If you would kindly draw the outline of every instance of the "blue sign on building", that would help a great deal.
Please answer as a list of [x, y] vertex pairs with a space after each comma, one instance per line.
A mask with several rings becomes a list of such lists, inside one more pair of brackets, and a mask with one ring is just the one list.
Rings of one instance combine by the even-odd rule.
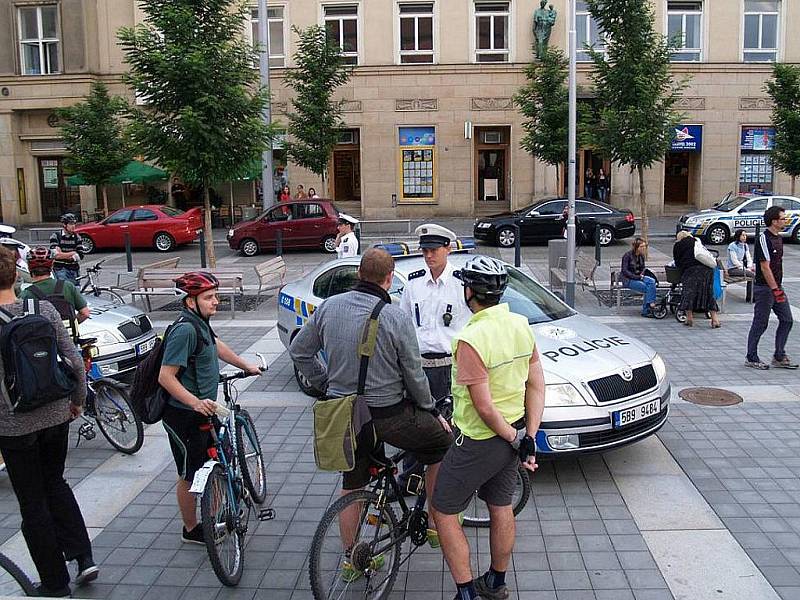
[[702, 125], [677, 125], [675, 129], [674, 135], [671, 146], [671, 150], [675, 152], [700, 152], [702, 148], [702, 134], [703, 130]]
[[431, 146], [435, 145], [435, 127], [399, 127], [399, 146]]

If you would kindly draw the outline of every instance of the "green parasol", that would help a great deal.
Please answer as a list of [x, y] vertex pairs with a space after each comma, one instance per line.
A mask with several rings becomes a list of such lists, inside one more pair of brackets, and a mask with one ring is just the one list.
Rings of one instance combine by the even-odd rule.
[[[130, 183], [139, 184], [157, 181], [167, 181], [169, 177], [168, 173], [158, 168], [139, 161], [133, 160], [126, 165], [119, 173], [111, 178], [108, 183], [113, 184], [117, 184]], [[72, 186], [88, 185], [80, 175], [72, 175], [67, 180], [67, 185]]]

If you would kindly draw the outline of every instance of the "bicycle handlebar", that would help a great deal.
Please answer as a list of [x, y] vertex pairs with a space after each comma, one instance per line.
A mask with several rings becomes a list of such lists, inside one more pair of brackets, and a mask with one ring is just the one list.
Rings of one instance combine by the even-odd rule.
[[[247, 373], [242, 370], [240, 370], [233, 373], [220, 373], [219, 380], [220, 383], [226, 383], [238, 379], [242, 379], [257, 375], [255, 374]], [[267, 371], [266, 359], [262, 353], [255, 353], [259, 360], [259, 375]]]
[[108, 259], [103, 259], [90, 267], [87, 267], [86, 270], [87, 272], [91, 271], [92, 272], [98, 272], [102, 269], [101, 265]]

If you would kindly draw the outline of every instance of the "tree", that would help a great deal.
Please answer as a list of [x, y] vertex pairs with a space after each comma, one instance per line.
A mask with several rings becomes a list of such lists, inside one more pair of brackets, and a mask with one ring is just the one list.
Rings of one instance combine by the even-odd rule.
[[108, 205], [107, 186], [111, 178], [119, 173], [134, 158], [122, 118], [126, 110], [127, 103], [120, 97], [111, 97], [105, 84], [97, 82], [92, 84], [89, 96], [84, 101], [66, 108], [57, 109], [56, 113], [61, 122], [62, 135], [70, 155], [65, 159], [65, 168], [73, 174], [79, 175], [87, 184], [101, 187], [104, 215], [108, 215]]
[[304, 29], [292, 28], [299, 37], [298, 48], [293, 57], [297, 66], [286, 73], [285, 80], [287, 86], [294, 90], [296, 96], [292, 101], [294, 112], [288, 114], [290, 140], [287, 144], [287, 152], [292, 161], [321, 177], [324, 189], [328, 164], [337, 140], [338, 131], [343, 125], [341, 117], [341, 101], [333, 101], [332, 97], [337, 88], [349, 80], [351, 69], [345, 62], [338, 43], [328, 37], [324, 28], [316, 25]]
[[594, 67], [591, 77], [595, 87], [597, 119], [592, 128], [586, 134], [593, 146], [600, 148], [612, 161], [627, 166], [638, 174], [642, 235], [646, 240], [649, 232], [644, 170], [662, 161], [670, 148], [675, 126], [683, 117], [675, 107], [686, 82], [675, 80], [670, 69], [670, 58], [677, 45], [655, 30], [653, 11], [650, 0], [587, 0], [589, 11], [606, 37], [605, 54], [589, 48]]
[[[259, 87], [253, 47], [241, 35], [249, 14], [247, 3], [237, 0], [138, 0], [144, 15], [144, 24], [119, 30], [118, 37], [130, 70], [124, 79], [146, 106], [131, 109], [131, 135], [143, 155], [169, 170], [187, 184], [203, 187], [204, 195], [206, 252], [211, 268], [216, 265], [211, 226], [210, 183], [235, 179], [271, 144], [276, 128], [263, 122], [262, 114], [269, 97], [268, 89]], [[263, 182], [264, 190], [270, 189], [272, 182]]]
[[800, 69], [797, 65], [781, 64], [775, 64], [773, 70], [773, 76], [765, 85], [765, 90], [770, 96], [773, 102], [772, 121], [775, 131], [774, 147], [771, 152], [772, 161], [780, 170], [788, 174], [791, 178], [791, 195], [795, 196], [796, 179], [800, 174]]

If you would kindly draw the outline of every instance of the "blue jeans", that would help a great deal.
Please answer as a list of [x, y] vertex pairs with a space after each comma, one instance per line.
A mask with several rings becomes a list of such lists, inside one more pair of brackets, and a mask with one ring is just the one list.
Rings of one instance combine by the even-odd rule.
[[754, 305], [753, 321], [748, 335], [747, 360], [753, 362], [759, 361], [758, 350], [758, 345], [761, 337], [768, 327], [770, 312], [774, 312], [778, 319], [778, 326], [776, 331], [774, 356], [775, 360], [781, 360], [786, 356], [785, 347], [788, 337], [793, 325], [792, 311], [789, 302], [777, 303], [774, 298], [772, 291], [767, 285], [756, 284], [753, 291]]
[[59, 279], [71, 282], [73, 285], [77, 286], [79, 271], [74, 270], [65, 268], [54, 269], [54, 276], [57, 280]]
[[650, 304], [655, 302], [656, 298], [656, 280], [648, 276], [644, 276], [642, 280], [629, 280], [627, 287], [630, 289], [644, 294], [644, 298], [642, 308], [642, 314], [643, 316], [648, 314], [650, 310]]

